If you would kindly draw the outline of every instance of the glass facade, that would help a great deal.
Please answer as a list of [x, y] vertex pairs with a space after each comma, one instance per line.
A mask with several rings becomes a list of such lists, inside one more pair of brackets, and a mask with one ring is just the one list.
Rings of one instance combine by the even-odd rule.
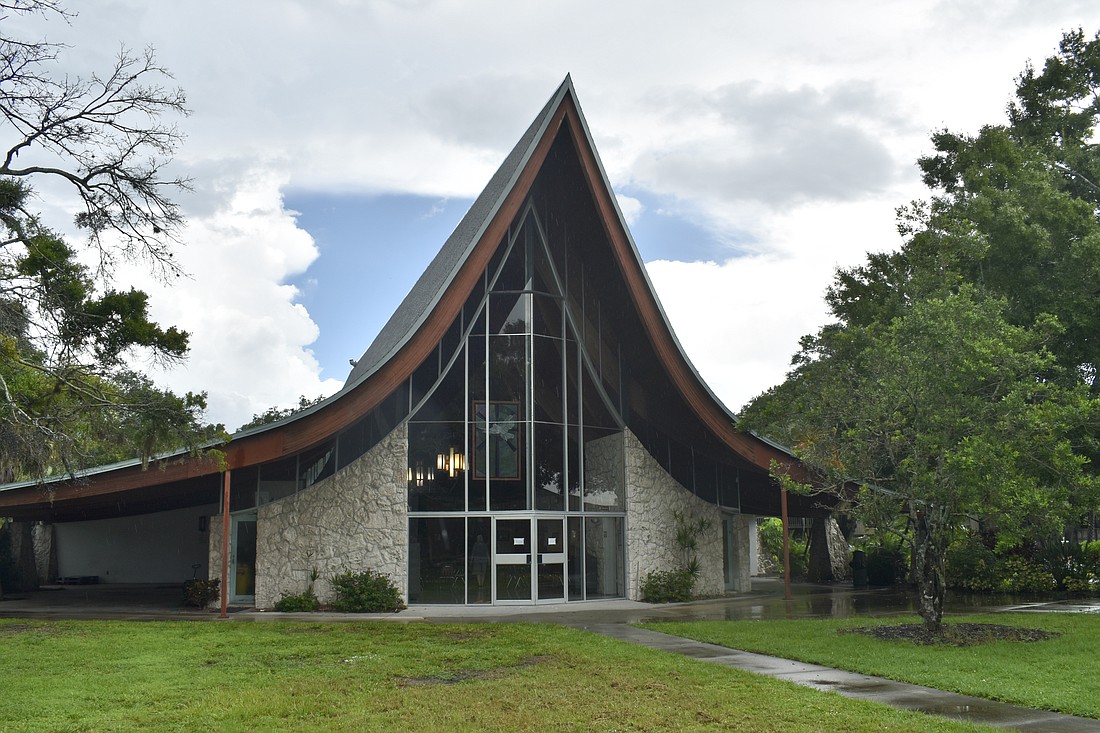
[[[482, 275], [484, 287], [477, 290], [447, 333], [461, 334], [431, 359], [442, 365], [434, 386], [413, 390], [415, 402], [409, 421], [408, 505], [410, 526], [410, 603], [529, 603], [623, 596], [625, 591], [623, 421], [606, 387], [617, 382], [618, 344], [602, 344], [598, 336], [599, 300], [570, 295], [566, 273], [556, 265], [536, 209], [528, 204]], [[587, 322], [598, 331], [590, 350], [584, 337]], [[416, 374], [432, 374], [430, 366], [422, 366]], [[571, 300], [579, 304], [576, 314], [566, 304]]]

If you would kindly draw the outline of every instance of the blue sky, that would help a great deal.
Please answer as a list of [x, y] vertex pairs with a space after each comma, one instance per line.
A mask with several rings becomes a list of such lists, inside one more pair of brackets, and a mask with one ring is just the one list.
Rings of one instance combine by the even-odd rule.
[[448, 199], [409, 195], [364, 196], [290, 192], [284, 200], [287, 208], [298, 213], [296, 223], [313, 237], [320, 255], [306, 271], [287, 280], [301, 291], [297, 301], [304, 305], [321, 330], [317, 340], [310, 346], [322, 367], [321, 377], [344, 380], [350, 370], [349, 359], [358, 359], [390, 315], [382, 304], [390, 304], [392, 311], [412, 286], [472, 203], [470, 199]]
[[[290, 191], [283, 200], [287, 209], [297, 213], [296, 224], [312, 236], [320, 255], [306, 271], [286, 280], [300, 291], [297, 301], [306, 307], [321, 331], [311, 348], [321, 366], [321, 378], [346, 379], [350, 360], [359, 357], [390, 316], [386, 304], [395, 309], [467, 210], [473, 199], [398, 195], [332, 195]], [[722, 261], [737, 253], [736, 243], [719, 242], [716, 236], [644, 193], [638, 193], [644, 209], [630, 228], [644, 260]]]
[[[175, 152], [174, 171], [193, 180], [193, 190], [177, 196], [188, 222], [177, 255], [189, 275], [165, 287], [139, 262], [118, 268], [114, 285], [147, 289], [154, 318], [192, 333], [188, 363], [154, 376], [171, 390], [208, 392], [208, 419], [234, 428], [265, 409], [340, 389], [350, 368], [550, 95], [569, 72], [606, 171], [668, 317], [687, 354], [717, 395], [733, 410], [782, 379], [800, 337], [819, 328], [828, 317], [821, 297], [836, 268], [859, 264], [868, 252], [898, 247], [895, 208], [924, 195], [914, 163], [938, 128], [966, 132], [1003, 120], [1015, 78], [1029, 60], [1040, 65], [1067, 29], [1100, 30], [1100, 6], [1093, 0], [914, 0], [910, 2], [787, 0], [763, 3], [699, 0], [688, 5], [646, 0], [503, 3], [482, 0], [206, 0], [173, 3], [113, 0], [92, 5], [72, 3], [73, 19], [8, 16], [4, 32], [62, 43], [53, 74], [86, 78], [109, 69], [120, 48], [151, 48], [172, 77], [158, 82], [184, 88], [192, 114], [171, 121], [186, 138]], [[40, 201], [46, 225], [65, 231], [74, 207], [62, 192], [43, 189]]]

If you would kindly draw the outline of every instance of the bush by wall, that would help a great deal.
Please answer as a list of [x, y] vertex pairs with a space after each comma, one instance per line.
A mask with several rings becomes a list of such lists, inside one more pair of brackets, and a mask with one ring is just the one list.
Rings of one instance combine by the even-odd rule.
[[406, 608], [400, 592], [389, 576], [367, 569], [361, 572], [346, 571], [333, 576], [331, 583], [337, 597], [333, 604], [333, 610], [356, 613], [393, 612]]
[[284, 593], [274, 604], [273, 609], [280, 612], [314, 612], [320, 610], [320, 604], [319, 600], [311, 588], [305, 592], [293, 595]]
[[198, 607], [204, 609], [211, 603], [220, 598], [220, 579], [191, 579], [184, 582], [184, 605]]
[[653, 603], [687, 602], [691, 600], [695, 578], [689, 570], [661, 571], [655, 570], [647, 573], [643, 579], [640, 588], [642, 600]]

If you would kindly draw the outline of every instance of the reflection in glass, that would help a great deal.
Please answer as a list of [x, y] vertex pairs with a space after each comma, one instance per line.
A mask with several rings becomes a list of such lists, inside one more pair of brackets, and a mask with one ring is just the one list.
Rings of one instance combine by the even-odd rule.
[[462, 603], [465, 596], [465, 518], [410, 518], [409, 569], [409, 603]]
[[530, 565], [498, 564], [496, 568], [497, 600], [531, 600], [531, 572]]
[[584, 584], [583, 543], [582, 539], [583, 529], [583, 517], [569, 517], [567, 521], [568, 531], [567, 543], [568, 561], [568, 584], [569, 600], [582, 600], [584, 596]]
[[538, 595], [539, 600], [563, 599], [565, 587], [565, 562], [566, 552], [563, 520], [559, 518], [537, 520], [537, 536], [538, 540], [537, 553]]
[[589, 511], [621, 511], [624, 507], [625, 468], [623, 450], [623, 435], [621, 431], [584, 426], [584, 510]]
[[624, 595], [624, 574], [621, 565], [623, 554], [623, 517], [590, 517], [585, 520], [585, 561], [586, 599], [620, 597]]
[[560, 338], [562, 334], [562, 319], [561, 300], [557, 298], [540, 294], [533, 297], [534, 309], [533, 332], [538, 335], [545, 335]]
[[495, 577], [497, 600], [530, 600], [532, 596], [531, 589], [531, 562], [533, 549], [531, 539], [531, 522], [527, 519], [497, 519], [496, 524], [495, 548], [496, 577]]
[[493, 291], [525, 290], [527, 285], [526, 248], [524, 239], [522, 235], [516, 239], [507, 255], [507, 259], [501, 269], [496, 281], [492, 286]]
[[534, 394], [535, 421], [562, 423], [564, 405], [562, 340], [543, 337], [534, 337], [534, 362], [532, 370]]
[[531, 296], [525, 293], [494, 293], [490, 297], [489, 320], [489, 332], [495, 334], [518, 335], [530, 333], [530, 327], [528, 309]]
[[466, 399], [465, 390], [465, 359], [460, 355], [450, 367], [426, 401], [419, 408], [411, 419], [415, 421], [431, 422], [442, 421], [459, 421], [465, 419], [464, 408]]
[[469, 544], [467, 555], [468, 560], [467, 585], [468, 592], [467, 603], [476, 604], [491, 603], [492, 566], [490, 545], [491, 539], [491, 519], [487, 517], [470, 517], [468, 521], [467, 535]]
[[560, 425], [541, 423], [534, 423], [534, 481], [535, 509], [563, 511], [565, 502], [563, 491], [564, 482], [563, 469], [563, 431]]
[[527, 337], [520, 335], [516, 336], [489, 336], [489, 355], [488, 370], [490, 401], [509, 401], [522, 402], [526, 391], [527, 367]]
[[465, 509], [465, 486], [466, 468], [465, 463], [464, 422], [430, 423], [410, 422], [408, 441], [408, 499], [409, 511], [461, 511]]

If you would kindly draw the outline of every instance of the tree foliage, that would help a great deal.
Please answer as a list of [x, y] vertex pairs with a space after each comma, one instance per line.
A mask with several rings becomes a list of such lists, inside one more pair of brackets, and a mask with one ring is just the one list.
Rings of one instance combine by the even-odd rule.
[[239, 431], [261, 426], [279, 421], [319, 404], [328, 398], [323, 394], [311, 399], [301, 395], [296, 406], [281, 408], [274, 406], [267, 409], [263, 413], [254, 414], [251, 420], [238, 428]]
[[937, 626], [942, 616], [946, 548], [964, 518], [994, 517], [1003, 543], [1056, 532], [1074, 514], [1097, 504], [1097, 449], [1100, 348], [1100, 189], [1093, 184], [1100, 172], [1100, 149], [1091, 142], [1100, 110], [1100, 38], [1089, 40], [1079, 30], [1065, 35], [1057, 53], [1039, 71], [1029, 66], [1017, 80], [1017, 98], [1009, 107], [1009, 125], [985, 126], [975, 136], [944, 131], [932, 135], [934, 153], [918, 161], [931, 196], [899, 210], [899, 229], [905, 238], [899, 251], [871, 254], [864, 265], [838, 272], [826, 299], [836, 322], [803, 339], [787, 381], [755, 400], [744, 413], [745, 424], [786, 442], [820, 475], [823, 484], [852, 498], [858, 486], [858, 503], [868, 515], [905, 516], [924, 621]]
[[[113, 287], [110, 277], [119, 258], [144, 258], [158, 275], [179, 274], [171, 252], [182, 218], [169, 194], [187, 186], [186, 180], [164, 176], [164, 169], [181, 136], [174, 126], [163, 123], [165, 115], [187, 112], [182, 91], [163, 85], [168, 76], [150, 50], [136, 56], [123, 49], [107, 75], [78, 79], [57, 72], [58, 46], [46, 42], [14, 38], [0, 32], [0, 234], [0, 481], [39, 477], [60, 470], [73, 472], [79, 465], [139, 455], [146, 458], [159, 451], [197, 443], [213, 433], [200, 422], [206, 395], [189, 393], [181, 398], [158, 388], [131, 367], [137, 356], [168, 364], [181, 362], [188, 349], [188, 333], [151, 321], [147, 295], [138, 289]], [[34, 209], [34, 183], [62, 182], [78, 204], [74, 225], [85, 232], [96, 266], [89, 269], [78, 250], [45, 223]], [[0, 3], [0, 14], [35, 13], [64, 17], [68, 14], [57, 0], [10, 0]]]

